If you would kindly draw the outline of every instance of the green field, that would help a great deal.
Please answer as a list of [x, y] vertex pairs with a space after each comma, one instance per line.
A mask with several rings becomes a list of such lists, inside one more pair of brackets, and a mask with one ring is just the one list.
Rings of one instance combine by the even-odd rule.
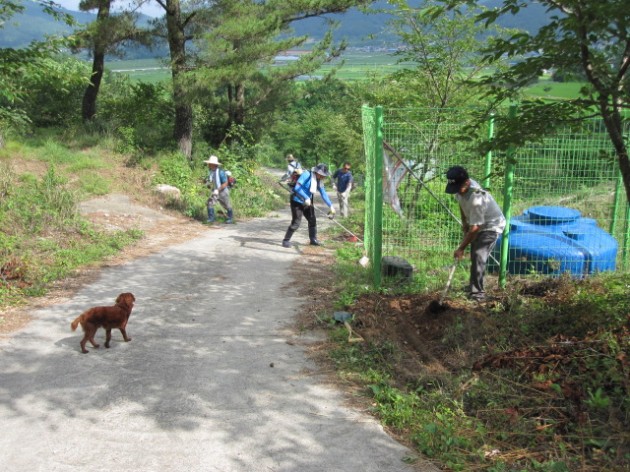
[[170, 71], [166, 60], [158, 59], [139, 59], [135, 60], [129, 60], [111, 61], [105, 64], [107, 69], [115, 73], [126, 74], [134, 80], [151, 83], [159, 82], [170, 78]]
[[578, 82], [553, 82], [549, 76], [542, 76], [538, 82], [527, 89], [526, 94], [530, 97], [535, 97], [553, 100], [574, 98], [578, 96], [580, 88], [584, 86], [584, 83]]
[[391, 53], [383, 51], [384, 52], [350, 52], [346, 53], [338, 60], [330, 64], [326, 64], [320, 69], [319, 73], [323, 75], [329, 72], [336, 67], [340, 67], [337, 72], [337, 77], [343, 80], [363, 80], [371, 76], [381, 76], [389, 74], [401, 69], [413, 67], [413, 64], [397, 64], [398, 58]]
[[[342, 57], [322, 67], [311, 76], [316, 77], [321, 77], [331, 72], [335, 67], [337, 77], [342, 80], [363, 80], [370, 77], [387, 75], [404, 68], [413, 68], [413, 63], [397, 64], [397, 57], [390, 52], [364, 52], [353, 51], [344, 53]], [[166, 60], [156, 59], [142, 59], [140, 60], [129, 60], [111, 61], [107, 63], [107, 69], [115, 73], [127, 74], [133, 80], [153, 83], [170, 79], [170, 72]], [[537, 97], [551, 100], [573, 98], [577, 96], [583, 84], [579, 82], [569, 82], [563, 83], [553, 82], [549, 76], [542, 76], [537, 83], [528, 88], [526, 94], [531, 98]], [[281, 63], [276, 67], [282, 67]]]
[[[334, 68], [339, 68], [336, 75], [342, 80], [361, 80], [366, 78], [370, 75], [386, 75], [406, 66], [396, 64], [397, 58], [386, 52], [363, 53], [359, 52], [351, 52], [345, 54], [339, 59], [330, 64], [325, 65], [312, 76], [324, 76]], [[165, 60], [155, 59], [142, 59], [140, 60], [127, 60], [113, 61], [106, 63], [107, 69], [115, 73], [123, 73], [128, 75], [134, 80], [146, 82], [155, 82], [170, 79], [170, 73]]]

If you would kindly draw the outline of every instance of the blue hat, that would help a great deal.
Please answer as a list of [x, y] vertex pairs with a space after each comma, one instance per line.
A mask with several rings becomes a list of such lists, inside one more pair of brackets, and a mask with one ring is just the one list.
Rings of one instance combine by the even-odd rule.
[[320, 175], [324, 177], [328, 177], [330, 175], [328, 171], [328, 167], [325, 164], [321, 163], [311, 169], [312, 172]]

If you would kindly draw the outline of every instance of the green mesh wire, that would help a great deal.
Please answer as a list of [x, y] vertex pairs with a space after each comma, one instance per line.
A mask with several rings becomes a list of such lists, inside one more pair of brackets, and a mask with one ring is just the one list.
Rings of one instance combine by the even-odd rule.
[[[558, 275], [565, 272], [578, 276], [586, 276], [606, 270], [627, 270], [628, 220], [628, 204], [623, 188], [620, 184], [620, 174], [609, 137], [601, 120], [590, 120], [577, 126], [563, 128], [550, 134], [537, 143], [528, 143], [517, 150], [512, 201], [512, 222], [510, 234], [508, 269], [510, 273]], [[537, 251], [523, 251], [524, 246], [537, 244]], [[536, 238], [535, 231], [553, 234], [542, 234]], [[529, 234], [523, 233], [524, 228]]]
[[[511, 207], [503, 209], [513, 217], [508, 260], [503, 262], [503, 268], [514, 274], [559, 274], [568, 271], [577, 276], [586, 276], [602, 270], [628, 270], [629, 218], [630, 212], [611, 144], [601, 120], [592, 120], [575, 127], [567, 127], [547, 136], [539, 142], [527, 144], [516, 150]], [[366, 246], [372, 256], [379, 253], [370, 245], [374, 238], [374, 215], [382, 215], [382, 256], [400, 256], [413, 264], [417, 274], [429, 274], [451, 262], [453, 250], [461, 240], [460, 213], [455, 199], [444, 192], [446, 170], [453, 165], [464, 165], [472, 177], [490, 190], [497, 201], [503, 207], [507, 173], [505, 155], [483, 156], [471, 154], [469, 142], [489, 139], [492, 132], [499, 133], [489, 121], [487, 129], [469, 127], [474, 117], [471, 109], [388, 109], [383, 111], [382, 136], [384, 156], [383, 174], [387, 174], [388, 164], [398, 163], [398, 174], [407, 170], [396, 191], [398, 202], [387, 197], [391, 194], [384, 184], [384, 201], [374, 201], [375, 169], [378, 163], [375, 108], [363, 107], [363, 120], [367, 167], [366, 180]], [[533, 221], [528, 209], [551, 206], [551, 216], [558, 212], [579, 216], [573, 221]], [[497, 248], [491, 259], [491, 270], [499, 270], [500, 255]], [[513, 246], [511, 242], [536, 246], [536, 253]], [[532, 222], [539, 225], [527, 229], [532, 233], [525, 237], [519, 231]], [[536, 237], [540, 231], [545, 237]]]

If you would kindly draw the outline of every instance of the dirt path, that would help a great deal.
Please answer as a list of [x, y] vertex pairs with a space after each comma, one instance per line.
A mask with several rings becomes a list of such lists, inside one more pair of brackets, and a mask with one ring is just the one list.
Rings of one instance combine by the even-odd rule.
[[[325, 267], [326, 249], [307, 247], [305, 229], [295, 236], [296, 247], [286, 250], [278, 244], [289, 220], [288, 211], [214, 230], [155, 209], [139, 209], [123, 197], [112, 196], [83, 210], [92, 218], [119, 228], [127, 224], [145, 226], [146, 238], [98, 270], [90, 270], [30, 311], [32, 321], [0, 341], [0, 420], [4, 430], [0, 438], [0, 466], [13, 472], [40, 470], [75, 471], [96, 467], [114, 471], [386, 471], [437, 470], [423, 462], [410, 466], [403, 461], [413, 453], [393, 440], [372, 417], [347, 406], [348, 398], [332, 385], [306, 352], [322, 340], [312, 331], [296, 331], [295, 318], [314, 308], [319, 297], [326, 297], [328, 280], [312, 268]], [[127, 329], [132, 341], [125, 344], [115, 332], [111, 349], [91, 349], [89, 355], [79, 353], [80, 334], [70, 332], [69, 322], [88, 306], [107, 305], [122, 291], [132, 291], [138, 300]], [[308, 270], [313, 286], [304, 288], [294, 273]], [[298, 296], [303, 288], [310, 296]]]

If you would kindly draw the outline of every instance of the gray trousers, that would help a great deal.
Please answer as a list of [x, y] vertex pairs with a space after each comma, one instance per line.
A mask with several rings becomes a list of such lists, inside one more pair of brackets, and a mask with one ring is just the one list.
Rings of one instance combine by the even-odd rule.
[[207, 202], [207, 208], [213, 208], [219, 203], [225, 210], [230, 211], [232, 210], [231, 202], [230, 200], [229, 189], [226, 188], [220, 191], [218, 195], [211, 195]]
[[500, 234], [492, 231], [481, 231], [471, 244], [471, 259], [470, 284], [471, 298], [482, 298], [485, 296], [484, 283], [484, 276], [487, 263], [489, 256], [495, 245], [499, 235]]
[[349, 213], [349, 202], [350, 190], [348, 189], [344, 192], [337, 192], [339, 206], [340, 212], [341, 217], [348, 217]]

